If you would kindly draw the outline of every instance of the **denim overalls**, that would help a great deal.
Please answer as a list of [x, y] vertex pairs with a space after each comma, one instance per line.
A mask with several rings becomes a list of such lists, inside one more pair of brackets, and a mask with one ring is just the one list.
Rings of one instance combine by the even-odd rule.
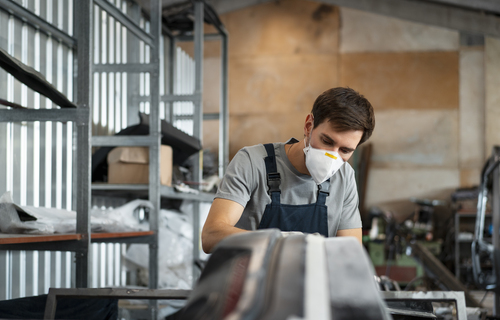
[[264, 144], [268, 156], [264, 159], [266, 167], [267, 179], [271, 201], [266, 207], [258, 228], [258, 229], [271, 228], [277, 228], [283, 231], [298, 231], [306, 233], [319, 233], [328, 238], [328, 222], [327, 207], [325, 204], [326, 198], [329, 194], [329, 187], [330, 183], [329, 179], [322, 184], [318, 186], [318, 194], [316, 203], [301, 205], [288, 205], [280, 203], [280, 194], [281, 196], [280, 185], [281, 181], [280, 174], [277, 170], [275, 152], [273, 144]]

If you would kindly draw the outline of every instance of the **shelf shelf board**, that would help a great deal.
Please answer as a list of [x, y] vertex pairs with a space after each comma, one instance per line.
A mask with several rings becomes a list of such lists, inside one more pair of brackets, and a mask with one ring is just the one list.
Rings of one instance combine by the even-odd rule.
[[154, 237], [155, 231], [133, 231], [131, 232], [127, 232], [105, 233], [91, 233], [91, 241], [95, 243], [149, 243]]
[[[81, 246], [77, 243], [83, 238], [82, 234], [59, 234], [41, 235], [19, 234], [0, 234], [0, 250], [38, 250], [61, 251], [77, 251]], [[102, 233], [91, 233], [91, 242], [98, 243], [149, 243], [154, 240], [155, 231], [134, 231], [130, 232]]]
[[[142, 196], [147, 197], [149, 185], [145, 184], [117, 184], [95, 183], [92, 186], [92, 191], [93, 195], [122, 196]], [[186, 200], [193, 200], [205, 202], [212, 202], [214, 198], [215, 194], [213, 193], [202, 192], [196, 193], [190, 193], [178, 192], [172, 187], [162, 185], [160, 188], [160, 193], [163, 198]]]
[[59, 234], [41, 235], [19, 234], [0, 234], [0, 244], [15, 244], [28, 243], [51, 242], [58, 241], [79, 240], [83, 239], [81, 234]]

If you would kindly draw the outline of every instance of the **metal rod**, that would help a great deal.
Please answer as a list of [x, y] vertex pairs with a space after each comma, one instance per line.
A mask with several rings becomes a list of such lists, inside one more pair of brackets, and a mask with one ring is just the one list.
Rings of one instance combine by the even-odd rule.
[[[82, 250], [76, 253], [76, 287], [84, 288], [89, 285], [91, 277], [89, 270], [91, 270], [90, 261], [89, 257], [91, 248], [90, 243], [90, 213], [91, 191], [90, 187], [91, 183], [91, 148], [90, 144], [91, 130], [91, 120], [88, 116], [87, 123], [77, 124], [77, 171], [76, 176], [78, 188], [73, 191], [80, 194], [77, 198], [77, 215], [76, 232], [82, 235]], [[92, 21], [93, 13], [93, 0], [80, 0], [75, 2], [74, 7], [75, 26], [74, 29], [78, 40], [77, 59], [78, 80], [77, 99], [76, 98], [78, 108], [87, 109], [87, 113], [91, 108], [91, 93], [93, 92], [92, 71], [93, 42], [90, 40], [93, 33], [93, 25]]]
[[220, 120], [219, 143], [219, 178], [223, 176], [229, 162], [229, 118], [228, 95], [228, 37], [227, 33], [224, 33], [222, 38], [221, 49], [221, 93]]
[[30, 122], [35, 121], [52, 121], [67, 122], [72, 121], [77, 124], [81, 124], [88, 121], [89, 112], [88, 108], [80, 108], [74, 109], [66, 108], [64, 109], [0, 109], [0, 122], [21, 122], [26, 121]]
[[[195, 94], [202, 95], [203, 89], [203, 80], [204, 28], [204, 2], [199, 0], [195, 0], [194, 5], [195, 20], [194, 27], [194, 39], [195, 73]], [[200, 220], [199, 222], [200, 205], [199, 201], [193, 204], [193, 260], [199, 259], [200, 235]], [[203, 128], [203, 103], [201, 99], [194, 102], [193, 135], [202, 142]], [[199, 157], [194, 157], [193, 172], [194, 182], [199, 182], [202, 180], [203, 158], [203, 151], [199, 151]], [[193, 284], [199, 276], [197, 269], [193, 267]]]
[[92, 136], [92, 146], [154, 146], [157, 142], [155, 137], [147, 136]]
[[[195, 35], [193, 34], [191, 35], [180, 35], [175, 37], [176, 40], [180, 42], [190, 42], [194, 41]], [[210, 34], [204, 34], [204, 37], [203, 37], [205, 41], [209, 41], [220, 40], [222, 35], [217, 33], [212, 33]]]
[[123, 63], [119, 64], [98, 64], [94, 65], [94, 72], [111, 72], [116, 73], [114, 72], [135, 73], [140, 73], [144, 72], [146, 73], [150, 73], [155, 71], [155, 66], [151, 64], [129, 63]]
[[[493, 226], [492, 239], [492, 243], [494, 247], [493, 255], [499, 250], [500, 246], [500, 236], [499, 234], [500, 226], [500, 169], [497, 165], [493, 171], [493, 175], [492, 200], [492, 218]], [[497, 317], [500, 313], [500, 295], [495, 292], [494, 294], [494, 298], [493, 315]], [[494, 145], [493, 150], [492, 158], [497, 160], [500, 155], [500, 147]], [[498, 269], [500, 267], [494, 263], [493, 264], [494, 268]], [[493, 271], [498, 277], [498, 270]], [[496, 257], [494, 255], [494, 260]]]
[[141, 40], [150, 46], [154, 46], [155, 41], [153, 35], [146, 32], [141, 28], [130, 18], [122, 12], [113, 4], [105, 0], [94, 0], [94, 3], [106, 11], [109, 15], [113, 16], [116, 20], [124, 26]]
[[9, 0], [0, 0], [0, 9], [4, 10], [8, 12], [22, 20], [31, 25], [42, 32], [57, 39], [70, 48], [75, 49], [77, 45], [76, 39], [66, 33], [50, 23], [41, 18], [37, 15], [30, 11], [13, 1]]
[[[158, 287], [158, 228], [158, 220], [160, 208], [160, 166], [161, 122], [159, 110], [160, 108], [160, 83], [159, 79], [160, 59], [161, 16], [161, 1], [157, 0], [151, 0], [150, 21], [151, 34], [153, 38], [153, 44], [151, 50], [151, 65], [155, 65], [155, 70], [151, 73], [150, 80], [150, 92], [151, 96], [150, 115], [150, 136], [154, 142], [150, 147], [149, 153], [150, 157], [149, 174], [149, 199], [155, 208], [149, 217], [150, 230], [155, 232], [156, 241], [150, 245], [149, 256], [149, 288], [154, 289]], [[149, 303], [152, 307], [152, 312], [155, 313], [157, 308], [157, 303], [155, 300], [154, 304]], [[153, 313], [152, 318], [156, 317]]]
[[161, 101], [166, 102], [188, 101], [201, 101], [202, 97], [200, 93], [195, 93], [191, 95], [174, 95], [176, 94], [169, 95], [165, 95], [161, 96]]

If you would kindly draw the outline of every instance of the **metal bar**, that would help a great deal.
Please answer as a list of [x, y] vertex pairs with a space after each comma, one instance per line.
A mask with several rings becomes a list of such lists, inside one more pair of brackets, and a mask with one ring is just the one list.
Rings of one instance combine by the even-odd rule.
[[57, 39], [63, 43], [70, 48], [75, 49], [77, 45], [76, 39], [72, 37], [65, 32], [48, 22], [32, 12], [26, 9], [17, 3], [13, 1], [9, 0], [0, 0], [0, 8], [8, 12], [17, 17], [23, 21], [31, 25], [42, 32]]
[[94, 72], [103, 72], [110, 73], [108, 72], [116, 73], [114, 72], [136, 73], [140, 73], [142, 72], [151, 73], [155, 71], [155, 66], [151, 64], [129, 63], [123, 63], [119, 64], [95, 64], [93, 68], [94, 68]]
[[496, 0], [472, 0], [474, 1], [468, 0], [429, 0], [432, 2], [440, 3], [455, 6], [459, 6], [476, 10], [489, 12], [500, 13], [500, 3]]
[[[90, 229], [91, 181], [91, 147], [90, 143], [91, 131], [91, 120], [89, 116], [87, 122], [77, 125], [77, 158], [75, 159], [77, 163], [77, 169], [76, 176], [78, 189], [73, 190], [79, 194], [76, 205], [77, 211], [77, 216], [76, 229], [77, 233], [82, 234], [82, 250], [76, 253], [76, 286], [84, 288], [88, 286], [90, 282], [90, 261], [89, 257], [91, 248], [90, 243]], [[77, 104], [79, 108], [87, 109], [88, 115], [91, 108], [91, 98], [93, 90], [92, 76], [93, 48], [93, 43], [91, 38], [93, 33], [93, 25], [92, 21], [93, 13], [93, 0], [80, 0], [74, 2], [74, 9], [75, 25], [74, 29], [79, 43], [77, 53], [78, 86], [77, 93]]]
[[153, 47], [155, 42], [153, 35], [146, 32], [141, 28], [129, 17], [119, 10], [116, 6], [109, 2], [105, 0], [94, 0], [94, 3], [106, 11], [109, 15], [113, 16], [113, 17], [141, 40]]
[[459, 238], [460, 228], [459, 230], [460, 224], [460, 215], [459, 213], [455, 213], [455, 222], [454, 220], [455, 228], [455, 276], [459, 281], [460, 279], [460, 247]]
[[[150, 93], [151, 97], [150, 112], [150, 137], [154, 140], [154, 144], [150, 146], [149, 183], [149, 199], [155, 208], [150, 214], [149, 218], [150, 230], [155, 232], [154, 236], [154, 242], [150, 243], [149, 248], [149, 289], [156, 289], [158, 286], [158, 223], [161, 199], [160, 194], [160, 156], [161, 134], [160, 103], [160, 80], [159, 78], [160, 58], [161, 17], [161, 0], [151, 0], [150, 21], [151, 34], [153, 38], [153, 44], [151, 50], [151, 64], [155, 66], [155, 71], [150, 74]], [[158, 306], [157, 301], [150, 301], [152, 316], [155, 320]]]
[[197, 92], [191, 95], [180, 95], [170, 94], [162, 96], [161, 97], [161, 101], [166, 102], [191, 101], [196, 102], [202, 101], [202, 97], [201, 93]]
[[[199, 0], [194, 1], [194, 12], [195, 16], [194, 29], [194, 43], [195, 77], [195, 89], [194, 93], [201, 96], [203, 91], [203, 75], [204, 41], [204, 2]], [[193, 205], [193, 257], [194, 261], [199, 258], [200, 238], [200, 223], [199, 219], [200, 211], [200, 202], [195, 202]], [[201, 98], [200, 100], [194, 101], [193, 135], [202, 142], [203, 136], [203, 102]], [[202, 180], [203, 162], [203, 152], [199, 151], [199, 156], [194, 158], [193, 169], [193, 177], [194, 182], [199, 182]], [[199, 276], [198, 268], [193, 268], [193, 285]]]
[[223, 176], [229, 162], [229, 119], [228, 96], [228, 62], [229, 58], [228, 53], [228, 36], [225, 32], [222, 39], [221, 62], [221, 98], [220, 115], [219, 150], [219, 178]]
[[152, 146], [156, 144], [156, 139], [152, 137], [148, 136], [92, 136], [92, 146]]
[[466, 320], [467, 318], [466, 306], [464, 293], [459, 291], [431, 291], [427, 292], [391, 291], [381, 291], [380, 293], [383, 299], [387, 301], [420, 301], [443, 302], [453, 302], [456, 304], [457, 316], [457, 320]]
[[[499, 234], [500, 222], [500, 169], [497, 165], [492, 173], [493, 177], [492, 182], [493, 183], [492, 190], [492, 219], [493, 227], [492, 238], [492, 242], [494, 249], [494, 255], [500, 247], [500, 236]], [[500, 313], [500, 295], [495, 292], [494, 295], [493, 316], [498, 316]], [[494, 159], [498, 159], [500, 152], [500, 146], [494, 146], [493, 149], [492, 156]], [[498, 277], [499, 271], [494, 269], [494, 274]], [[494, 268], [499, 268], [499, 266], [493, 263]], [[493, 257], [496, 261], [496, 256]]]
[[[180, 42], [193, 42], [195, 37], [193, 33], [192, 35], [180, 35], [175, 37], [176, 40]], [[209, 34], [204, 34], [204, 40], [207, 41], [221, 40], [221, 37], [222, 35], [218, 33], [213, 33]]]
[[19, 122], [30, 121], [28, 122], [37, 121], [56, 121], [65, 122], [72, 121], [77, 124], [81, 124], [87, 121], [89, 114], [88, 108], [82, 108], [72, 109], [66, 108], [64, 109], [0, 109], [0, 122]]
[[148, 185], [144, 184], [113, 184], [102, 183], [98, 184], [92, 184], [92, 190], [99, 191], [105, 191], [109, 190], [116, 191], [147, 191], [149, 190]]
[[[140, 75], [135, 73], [131, 74], [127, 74], [127, 89], [126, 87], [127, 95], [127, 125], [130, 126], [138, 123], [139, 104], [136, 100], [139, 95], [139, 81]], [[127, 61], [123, 61], [126, 63], [139, 64], [139, 53], [140, 41], [130, 33], [127, 33]], [[140, 20], [140, 8], [138, 4], [134, 2], [128, 2], [129, 7], [127, 11], [128, 11], [134, 23], [138, 24]]]
[[160, 299], [183, 300], [187, 299], [191, 292], [191, 290], [177, 290], [127, 289], [101, 288], [95, 289], [60, 289], [50, 288], [47, 299], [44, 316], [44, 319], [54, 319], [56, 311], [57, 301], [58, 297], [71, 298], [98, 298], [131, 299]]
[[471, 11], [465, 9], [438, 4], [420, 1], [400, 0], [360, 0], [356, 1], [346, 0], [321, 0], [320, 2], [328, 4], [351, 8], [421, 23], [477, 34], [482, 34], [500, 38], [500, 18], [494, 15]]
[[[176, 42], [174, 37], [169, 37], [169, 66], [168, 68], [169, 80], [167, 95], [174, 95], [174, 88], [175, 76], [176, 76], [175, 72], [176, 68], [175, 69], [176, 55]], [[168, 116], [168, 120], [171, 124], [174, 121], [173, 102], [166, 103], [168, 107], [167, 112]]]
[[61, 241], [43, 242], [11, 244], [0, 244], [0, 250], [27, 250], [34, 251], [32, 250], [47, 251], [64, 251], [79, 252], [85, 250], [85, 246], [82, 246], [82, 242], [77, 240], [69, 240], [65, 241]]

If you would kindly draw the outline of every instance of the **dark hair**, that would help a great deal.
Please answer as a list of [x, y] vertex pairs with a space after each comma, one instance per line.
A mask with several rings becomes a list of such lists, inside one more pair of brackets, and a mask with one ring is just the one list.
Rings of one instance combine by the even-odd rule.
[[326, 121], [330, 121], [335, 129], [341, 132], [353, 130], [359, 130], [363, 132], [359, 145], [366, 141], [371, 135], [375, 126], [375, 120], [373, 108], [369, 101], [362, 95], [350, 88], [336, 87], [323, 92], [315, 101], [311, 112], [314, 117], [314, 128]]

